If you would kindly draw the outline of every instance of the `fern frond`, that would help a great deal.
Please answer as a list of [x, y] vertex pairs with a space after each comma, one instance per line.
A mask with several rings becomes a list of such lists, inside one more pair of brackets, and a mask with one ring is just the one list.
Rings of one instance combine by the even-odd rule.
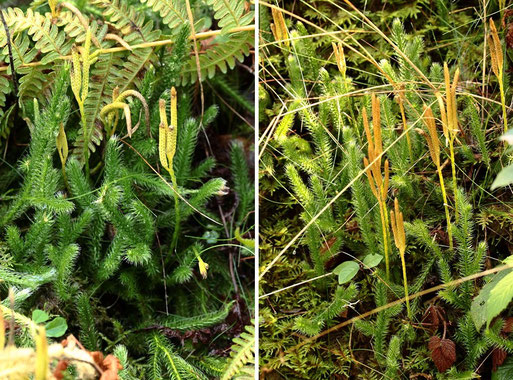
[[[132, 52], [124, 62], [122, 70], [117, 73], [116, 72], [118, 83], [121, 83], [119, 92], [122, 93], [126, 90], [134, 87], [138, 89], [142, 78], [141, 71], [147, 67], [156, 60], [153, 48], [145, 48], [143, 49], [137, 49], [132, 51]], [[149, 22], [140, 29], [147, 40], [157, 40], [160, 35], [160, 30], [153, 30], [153, 23]]]
[[[45, 90], [52, 83], [53, 75], [43, 73], [50, 69], [49, 65], [29, 66], [25, 66], [32, 62], [38, 55], [38, 49], [31, 46], [30, 39], [26, 34], [18, 34], [11, 43], [15, 69], [19, 77], [18, 97], [21, 99], [29, 98], [31, 100], [35, 98], [40, 100], [44, 99]], [[8, 56], [8, 48], [6, 45], [2, 51], [2, 55]]]
[[255, 341], [255, 328], [253, 324], [245, 328], [246, 331], [241, 334], [240, 337], [234, 339], [230, 355], [230, 359], [227, 363], [226, 367], [220, 380], [228, 380], [232, 379], [241, 372], [242, 368], [246, 365], [254, 363]]
[[[6, 100], [6, 95], [10, 93], [11, 89], [11, 87], [7, 78], [5, 77], [0, 75], [0, 118], [4, 116], [5, 112], [4, 108]], [[3, 127], [0, 131], [0, 137], [1, 137], [5, 139], [7, 137], [8, 133], [8, 129], [3, 129]]]
[[[213, 78], [215, 74], [218, 70], [224, 73], [235, 67], [237, 61], [242, 62], [245, 56], [249, 55], [250, 49], [254, 43], [254, 36], [253, 32], [239, 32], [228, 36], [223, 42], [218, 42], [218, 44], [206, 50], [199, 58], [200, 63], [202, 80]], [[182, 72], [182, 85], [193, 83], [198, 79], [197, 74], [197, 67], [195, 58], [191, 57]]]
[[[64, 33], [77, 44], [81, 44], [85, 42], [87, 30], [85, 25], [81, 21], [74, 13], [67, 11], [61, 11], [56, 21], [56, 25], [63, 28]], [[87, 24], [87, 25], [92, 35], [97, 40], [102, 40], [107, 32], [107, 25], [100, 26], [96, 20], [93, 20]]]
[[[142, 3], [145, 4], [155, 12], [159, 14], [162, 19], [162, 22], [168, 26], [172, 31], [173, 35], [179, 32], [182, 25], [186, 25], [189, 24], [187, 13], [186, 5], [184, 0], [171, 1], [167, 0], [138, 0]], [[202, 20], [195, 20], [195, 30], [201, 27]]]
[[23, 23], [19, 23], [28, 28], [27, 32], [34, 42], [36, 42], [35, 48], [46, 54], [41, 60], [42, 65], [52, 62], [58, 58], [69, 54], [72, 46], [72, 41], [66, 39], [64, 31], [58, 29], [57, 25], [54, 24], [50, 13], [43, 15], [37, 12], [32, 12], [29, 8], [26, 14], [26, 18]]
[[206, 0], [207, 4], [211, 5], [214, 11], [214, 18], [218, 20], [218, 24], [222, 29], [224, 31], [237, 27], [248, 25], [252, 22], [254, 16], [252, 11], [246, 12], [245, 7], [247, 2], [238, 0]]
[[113, 25], [117, 29], [124, 35], [124, 40], [128, 43], [147, 41], [144, 34], [141, 29], [144, 25], [145, 18], [143, 12], [139, 12], [132, 6], [120, 0], [92, 0], [91, 3], [103, 9], [103, 16], [109, 20]]

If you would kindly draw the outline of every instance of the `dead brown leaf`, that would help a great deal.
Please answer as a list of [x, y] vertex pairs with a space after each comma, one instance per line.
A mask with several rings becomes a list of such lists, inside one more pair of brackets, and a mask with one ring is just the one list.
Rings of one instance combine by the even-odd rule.
[[432, 336], [429, 341], [428, 347], [431, 353], [431, 357], [437, 368], [439, 372], [443, 373], [453, 365], [456, 359], [456, 354], [455, 345], [453, 341], [449, 339], [441, 339], [437, 336]]

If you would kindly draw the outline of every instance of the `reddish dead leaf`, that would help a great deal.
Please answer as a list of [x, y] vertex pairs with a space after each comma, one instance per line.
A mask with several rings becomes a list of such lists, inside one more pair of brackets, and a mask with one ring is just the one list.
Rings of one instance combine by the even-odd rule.
[[413, 379], [418, 379], [416, 378], [422, 377], [428, 380], [432, 380], [434, 378], [431, 375], [423, 373], [414, 373], [416, 374], [411, 374], [409, 378], [410, 380]]
[[90, 355], [93, 359], [96, 364], [97, 364], [101, 369], [104, 358], [104, 357], [102, 353], [98, 351], [93, 351], [95, 352], [89, 352]]
[[513, 317], [510, 317], [506, 319], [504, 325], [502, 329], [502, 332], [506, 333], [510, 333], [513, 332]]
[[456, 359], [455, 345], [453, 341], [449, 339], [441, 339], [437, 336], [432, 336], [429, 341], [428, 347], [431, 353], [431, 357], [439, 372], [443, 373], [453, 365]]
[[430, 325], [430, 328], [433, 332], [437, 330], [441, 323], [441, 319], [442, 317], [443, 319], [444, 309], [438, 306], [434, 305], [430, 305], [426, 310], [424, 316], [426, 323]]
[[507, 23], [506, 20], [513, 16], [513, 10], [505, 10], [504, 15], [502, 19], [502, 25], [503, 27], [506, 31], [505, 39], [507, 48], [513, 48], [513, 23], [511, 22]]
[[103, 361], [101, 366], [104, 371], [99, 380], [119, 380], [118, 373], [123, 367], [120, 363], [118, 358], [111, 354], [108, 354]]
[[119, 361], [115, 356], [110, 354], [104, 357], [103, 353], [98, 351], [93, 352], [89, 352], [89, 353], [95, 362], [98, 366], [103, 372], [99, 380], [118, 380], [118, 373], [122, 368], [122, 367]]
[[357, 220], [354, 218], [346, 218], [346, 223], [344, 223], [346, 227], [346, 231], [350, 233], [352, 232], [359, 231], [359, 226]]
[[64, 372], [67, 368], [69, 364], [68, 361], [64, 360], [60, 360], [56, 366], [53, 372], [53, 376], [54, 376], [56, 380], [62, 380], [64, 377], [63, 370]]
[[447, 232], [443, 229], [442, 228], [438, 228], [430, 231], [430, 235], [434, 237], [437, 242], [444, 244], [449, 245], [449, 236]]
[[[506, 351], [500, 348], [495, 348], [492, 352], [492, 371], [495, 372], [504, 362], [508, 355]], [[513, 317], [510, 317], [505, 320], [502, 330], [500, 334], [502, 337], [507, 338], [507, 335], [513, 332]]]
[[[77, 346], [88, 353], [91, 357], [101, 373], [101, 376], [99, 380], [119, 380], [118, 373], [123, 367], [115, 356], [110, 354], [105, 357], [100, 351], [95, 351], [93, 352], [86, 350], [83, 346], [73, 335], [70, 335], [60, 343], [65, 347], [72, 347]], [[67, 368], [69, 362], [62, 361], [57, 364], [56, 368], [54, 371], [54, 375], [57, 380], [62, 380], [63, 376], [62, 372]]]
[[338, 265], [343, 262], [344, 258], [344, 256], [338, 253], [334, 253], [336, 254], [329, 256], [325, 262], [324, 267], [326, 271], [330, 271], [332, 270]]
[[501, 366], [507, 357], [507, 352], [501, 348], [497, 348], [493, 350], [492, 355], [492, 371], [494, 372], [499, 368], [497, 367]]
[[333, 237], [332, 237], [327, 241], [324, 242], [320, 250], [320, 253], [323, 254], [331, 249], [331, 248], [335, 243], [337, 241], [337, 237], [335, 236]]

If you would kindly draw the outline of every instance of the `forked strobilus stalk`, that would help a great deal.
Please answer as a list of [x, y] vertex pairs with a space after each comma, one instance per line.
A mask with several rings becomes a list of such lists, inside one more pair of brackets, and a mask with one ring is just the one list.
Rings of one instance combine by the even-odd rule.
[[395, 211], [390, 210], [391, 223], [395, 244], [399, 251], [402, 266], [404, 289], [405, 297], [408, 316], [411, 320], [411, 313], [409, 301], [408, 284], [407, 279], [405, 258], [406, 244], [406, 240], [404, 226], [403, 214], [399, 208], [399, 203], [397, 198], [395, 198], [394, 205]]
[[439, 178], [442, 194], [447, 223], [447, 227], [450, 249], [453, 249], [452, 231], [452, 227], [448, 205], [447, 201], [447, 197], [440, 160], [440, 144], [434, 117], [430, 107], [424, 106], [424, 112], [423, 119], [428, 129], [428, 134], [420, 130], [421, 133], [425, 136], [431, 157], [436, 166]]
[[367, 169], [366, 172], [371, 189], [378, 202], [382, 227], [384, 252], [385, 256], [386, 270], [387, 279], [389, 276], [389, 231], [388, 212], [386, 202], [389, 184], [389, 162], [385, 159], [384, 166], [384, 177], [381, 170], [382, 168], [382, 159], [383, 149], [381, 133], [380, 112], [380, 103], [378, 98], [372, 93], [372, 122], [374, 135], [372, 135], [367, 117], [367, 113], [365, 107], [363, 109], [363, 122], [368, 144], [368, 157], [364, 157], [364, 164]]
[[337, 43], [333, 42], [332, 45], [335, 58], [338, 69], [340, 73], [341, 73], [344, 80], [344, 85], [346, 80], [347, 66], [345, 58], [344, 50], [341, 42]]
[[83, 47], [73, 47], [72, 54], [72, 69], [70, 73], [72, 90], [79, 107], [80, 114], [83, 133], [83, 152], [86, 172], [86, 176], [89, 177], [90, 172], [89, 167], [89, 142], [91, 134], [91, 129], [87, 124], [85, 109], [84, 107], [86, 99], [88, 95], [90, 68], [98, 59], [99, 50], [91, 54], [90, 51], [92, 34], [90, 28], [87, 31], [85, 42]]
[[286, 25], [285, 20], [281, 11], [277, 9], [273, 8], [271, 10], [274, 23], [271, 26], [271, 30], [276, 41], [278, 42], [280, 46], [283, 44], [288, 48], [290, 44], [289, 36]]
[[[332, 46], [335, 58], [338, 69], [342, 76], [344, 89], [344, 92], [347, 93], [349, 92], [347, 76], [347, 65], [343, 46], [341, 42], [335, 43], [333, 41]], [[356, 120], [354, 113], [353, 107], [349, 107], [351, 115], [351, 119]]]
[[171, 178], [174, 192], [175, 206], [175, 226], [170, 249], [172, 253], [175, 250], [180, 226], [180, 213], [179, 204], [178, 187], [173, 165], [173, 159], [176, 152], [176, 145], [178, 129], [177, 128], [177, 94], [175, 88], [172, 86], [171, 94], [170, 124], [168, 121], [166, 111], [166, 102], [163, 98], [159, 100], [159, 112], [160, 116], [159, 135], [159, 157], [162, 167], [167, 170]]
[[504, 132], [507, 132], [508, 128], [507, 123], [507, 116], [505, 96], [504, 85], [504, 73], [503, 69], [504, 63], [502, 47], [501, 43], [494, 21], [490, 18], [490, 32], [491, 36], [488, 36], [488, 43], [490, 51], [491, 62], [492, 70], [498, 79], [500, 92], [501, 102], [504, 124]]
[[100, 116], [102, 120], [109, 137], [115, 133], [119, 118], [118, 109], [122, 109], [124, 112], [127, 128], [128, 136], [131, 137], [134, 132], [138, 129], [140, 122], [138, 122], [134, 128], [132, 128], [131, 117], [131, 112], [128, 104], [122, 102], [128, 97], [136, 97], [141, 101], [145, 114], [145, 119], [147, 127], [147, 134], [150, 135], [149, 114], [149, 110], [145, 99], [142, 94], [135, 90], [127, 90], [120, 94], [119, 93], [119, 87], [114, 87], [112, 95], [112, 103], [104, 106], [100, 112]]
[[438, 91], [435, 94], [437, 98], [440, 110], [444, 135], [449, 144], [450, 158], [452, 173], [452, 181], [454, 200], [454, 208], [456, 221], [458, 220], [457, 199], [457, 181], [455, 165], [454, 144], [457, 134], [459, 130], [457, 114], [456, 89], [459, 76], [459, 68], [456, 69], [452, 83], [451, 84], [449, 69], [446, 62], [444, 65], [444, 74], [446, 91], [445, 104], [442, 96]]

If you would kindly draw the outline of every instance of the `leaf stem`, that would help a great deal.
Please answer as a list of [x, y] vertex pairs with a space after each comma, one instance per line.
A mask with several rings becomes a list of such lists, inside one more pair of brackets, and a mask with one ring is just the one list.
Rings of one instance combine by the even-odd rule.
[[400, 253], [402, 268], [403, 275], [404, 291], [406, 303], [408, 317], [412, 320], [412, 317], [409, 300], [409, 295], [407, 279], [406, 267], [405, 258], [405, 254], [404, 250], [401, 250]]
[[457, 181], [455, 165], [454, 144], [454, 136], [453, 134], [449, 140], [450, 157], [452, 174], [453, 189], [454, 199], [454, 207], [455, 219], [457, 223], [459, 218], [458, 207], [458, 203], [457, 198], [458, 194], [457, 189]]
[[450, 215], [448, 207], [447, 196], [442, 173], [441, 166], [437, 164], [437, 170], [439, 177], [443, 200], [447, 223], [447, 229], [449, 242], [450, 250], [453, 250], [452, 229], [452, 226], [450, 218]]

